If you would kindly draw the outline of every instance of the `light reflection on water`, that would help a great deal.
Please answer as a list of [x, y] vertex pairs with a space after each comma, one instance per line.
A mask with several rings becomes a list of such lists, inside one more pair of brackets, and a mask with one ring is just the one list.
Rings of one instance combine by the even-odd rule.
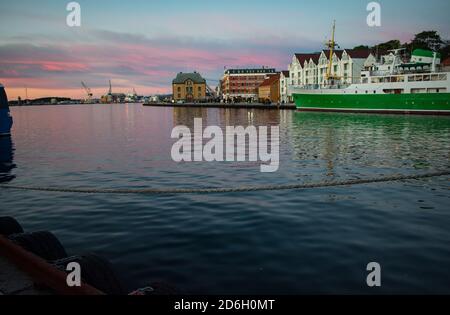
[[[299, 191], [254, 192], [234, 194], [166, 196], [123, 196], [85, 195], [0, 190], [0, 215], [14, 215], [29, 230], [52, 230], [72, 253], [95, 251], [105, 256], [114, 263], [131, 288], [159, 280], [171, 283], [190, 293], [372, 293], [365, 284], [367, 262], [378, 261], [383, 267], [383, 287], [380, 293], [450, 293], [450, 233], [449, 192], [448, 177], [418, 181]], [[317, 182], [322, 180], [363, 178], [401, 173], [408, 174], [450, 168], [450, 119], [446, 117], [421, 117], [312, 113], [286, 111], [177, 108], [147, 108], [137, 105], [109, 105], [11, 108], [15, 122], [12, 141], [1, 147], [0, 175], [18, 185], [120, 188], [143, 187], [214, 187]], [[203, 117], [204, 125], [280, 125], [280, 170], [276, 173], [260, 173], [258, 163], [173, 163], [169, 155], [174, 140], [169, 138], [175, 125], [192, 126], [195, 117]]]

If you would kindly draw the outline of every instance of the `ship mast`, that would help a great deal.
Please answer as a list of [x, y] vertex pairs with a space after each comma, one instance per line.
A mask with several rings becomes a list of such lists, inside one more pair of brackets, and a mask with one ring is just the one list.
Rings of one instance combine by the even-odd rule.
[[334, 49], [338, 46], [337, 43], [335, 41], [335, 33], [336, 21], [333, 22], [332, 36], [331, 41], [330, 39], [327, 43], [327, 47], [329, 48], [330, 52], [329, 58], [329, 62], [326, 77], [328, 82], [331, 79], [338, 79], [338, 77], [337, 76], [332, 74], [332, 68]]

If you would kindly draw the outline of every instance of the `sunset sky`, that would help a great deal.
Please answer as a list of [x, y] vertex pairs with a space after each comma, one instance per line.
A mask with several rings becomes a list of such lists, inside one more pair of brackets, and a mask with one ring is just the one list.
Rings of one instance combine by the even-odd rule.
[[[449, 21], [450, 1], [446, 0], [388, 0], [380, 1], [382, 8], [382, 27], [369, 28], [366, 23], [366, 6], [370, 1], [360, 0], [332, 1], [318, 0], [313, 1], [289, 0], [268, 1], [262, 0], [229, 0], [225, 1], [205, 0], [180, 1], [174, 0], [152, 0], [118, 1], [114, 0], [78, 1], [81, 5], [82, 26], [71, 28], [66, 25], [66, 6], [69, 1], [53, 0], [30, 1], [24, 0], [0, 1], [0, 83], [5, 84], [10, 99], [25, 98], [25, 86], [30, 98], [49, 96], [65, 96], [79, 98], [84, 96], [80, 81], [85, 81], [92, 89], [96, 98], [107, 92], [108, 79], [112, 79], [114, 92], [127, 92], [135, 88], [139, 95], [170, 92], [171, 81], [177, 72], [198, 70], [206, 79], [219, 79], [224, 67], [269, 66], [285, 71], [294, 53], [322, 50], [325, 39], [330, 36], [330, 30], [333, 19], [337, 19], [337, 39], [342, 48], [351, 48], [360, 44], [373, 44], [392, 39], [410, 40], [414, 34], [424, 30], [438, 30], [444, 39], [450, 39], [450, 25]], [[209, 85], [216, 86], [217, 82], [210, 80]]]

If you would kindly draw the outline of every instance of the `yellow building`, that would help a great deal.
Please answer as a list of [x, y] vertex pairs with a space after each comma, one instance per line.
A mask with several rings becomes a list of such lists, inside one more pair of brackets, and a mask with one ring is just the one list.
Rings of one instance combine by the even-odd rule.
[[177, 77], [172, 81], [173, 91], [173, 97], [174, 101], [183, 101], [190, 102], [201, 101], [206, 99], [206, 81], [200, 74], [196, 72], [192, 73], [181, 73], [181, 72], [177, 74]]
[[279, 103], [280, 101], [280, 73], [273, 75], [267, 77], [262, 83], [259, 87], [259, 101], [263, 103]]

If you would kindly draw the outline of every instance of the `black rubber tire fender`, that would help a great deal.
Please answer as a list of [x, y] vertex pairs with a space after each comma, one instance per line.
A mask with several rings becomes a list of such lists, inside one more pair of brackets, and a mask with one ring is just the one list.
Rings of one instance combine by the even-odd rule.
[[78, 255], [59, 260], [53, 263], [57, 268], [65, 272], [69, 272], [65, 269], [69, 263], [75, 262], [80, 265], [81, 273], [81, 277], [84, 282], [94, 287], [108, 295], [125, 295], [126, 293], [122, 284], [109, 261], [95, 254], [87, 253], [88, 254]]
[[4, 217], [0, 217], [0, 235], [7, 236], [9, 236], [13, 234], [17, 234], [24, 233], [24, 231], [21, 225], [12, 217], [6, 216]]
[[68, 257], [67, 254], [63, 246], [59, 240], [51, 232], [45, 231], [40, 232], [15, 234], [9, 236], [9, 239], [28, 251], [48, 261], [52, 261]]

